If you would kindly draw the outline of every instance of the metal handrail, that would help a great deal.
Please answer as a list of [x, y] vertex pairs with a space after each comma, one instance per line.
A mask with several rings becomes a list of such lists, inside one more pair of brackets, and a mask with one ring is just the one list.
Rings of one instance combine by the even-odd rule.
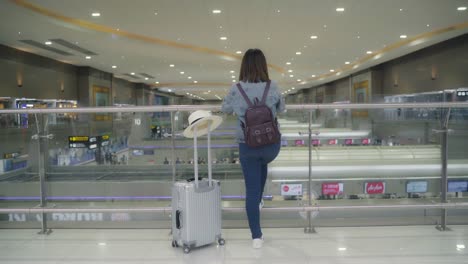
[[[166, 106], [148, 106], [102, 107], [91, 107], [69, 108], [52, 108], [18, 109], [0, 109], [0, 114], [41, 114], [64, 113], [117, 113], [126, 112], [130, 113], [143, 112], [167, 112], [186, 111], [203, 110], [220, 111], [221, 105], [170, 105]], [[437, 103], [380, 103], [358, 104], [290, 104], [286, 105], [286, 110], [303, 110], [326, 109], [388, 109], [399, 108], [403, 109], [410, 108], [468, 108], [468, 102], [441, 102]]]
[[[468, 202], [462, 202], [458, 203], [440, 203], [426, 204], [404, 205], [361, 205], [351, 206], [347, 205], [339, 206], [322, 206], [318, 205], [308, 206], [280, 207], [263, 207], [261, 212], [297, 212], [320, 211], [352, 210], [376, 210], [399, 209], [464, 209], [468, 208]], [[0, 213], [74, 213], [135, 213], [140, 213], [157, 212], [168, 213], [172, 212], [172, 207], [153, 207], [131, 208], [45, 208], [35, 207], [33, 208], [0, 208]], [[221, 210], [228, 212], [245, 212], [245, 207], [226, 207]]]

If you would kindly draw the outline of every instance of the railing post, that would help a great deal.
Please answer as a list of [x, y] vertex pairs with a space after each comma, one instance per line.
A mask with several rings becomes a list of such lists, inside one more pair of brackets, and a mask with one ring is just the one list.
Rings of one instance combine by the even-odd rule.
[[[308, 131], [308, 144], [309, 156], [308, 154], [309, 159], [308, 164], [309, 164], [308, 169], [308, 186], [307, 190], [308, 198], [308, 206], [311, 207], [312, 205], [312, 192], [311, 188], [312, 164], [312, 111], [314, 110], [309, 110]], [[313, 225], [312, 224], [312, 213], [313, 212], [309, 211], [307, 213], [307, 217], [308, 225], [304, 228], [304, 232], [307, 233], [316, 233], [316, 231]]]
[[[447, 180], [448, 150], [448, 121], [449, 123], [451, 109], [449, 107], [445, 117], [442, 121], [441, 140], [441, 166], [442, 164], [441, 171], [441, 203], [447, 203]], [[440, 231], [451, 231], [447, 226], [447, 208], [441, 209], [441, 214], [440, 225], [435, 227]]]
[[[49, 138], [52, 138], [52, 135], [48, 136], [48, 125], [47, 120], [48, 116], [45, 114], [41, 114], [39, 119], [37, 118], [37, 114], [35, 114], [36, 128], [37, 134], [33, 136], [33, 139], [37, 139], [38, 143], [38, 171], [40, 182], [40, 207], [43, 208], [47, 206], [47, 192], [45, 174], [46, 163], [46, 159], [47, 155], [45, 153]], [[41, 215], [41, 231], [37, 233], [42, 234], [49, 235], [52, 231], [51, 229], [47, 229], [47, 214], [43, 212]]]

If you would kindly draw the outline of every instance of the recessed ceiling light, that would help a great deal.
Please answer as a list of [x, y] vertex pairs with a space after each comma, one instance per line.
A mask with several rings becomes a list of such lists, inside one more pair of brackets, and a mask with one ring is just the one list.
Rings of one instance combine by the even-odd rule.
[[334, 69], [330, 69], [330, 72], [335, 72], [335, 70]]
[[231, 78], [236, 78], [236, 76], [232, 75]]
[[425, 25], [428, 27], [430, 27], [430, 24]]
[[291, 65], [291, 62], [286, 62], [286, 65]]
[[186, 93], [187, 95], [191, 95], [187, 92]]
[[175, 65], [173, 64], [168, 65], [171, 67], [175, 67]]
[[400, 38], [405, 39], [407, 38], [407, 35], [400, 35]]
[[156, 81], [155, 84], [159, 84], [159, 81]]
[[186, 77], [189, 79], [192, 79], [192, 77], [190, 76]]
[[267, 36], [267, 40], [270, 40], [272, 38], [268, 37]]
[[237, 80], [232, 80], [233, 83], [237, 82], [235, 81]]
[[345, 10], [345, 8], [336, 8], [336, 11], [339, 12], [344, 12]]
[[113, 70], [114, 69], [118, 67], [115, 65], [112, 66]]
[[212, 10], [213, 15], [214, 14], [218, 14], [221, 13], [221, 10]]
[[294, 71], [292, 70], [288, 70], [289, 73], [290, 71], [290, 73]]
[[52, 45], [52, 42], [51, 41], [47, 41], [46, 40], [45, 45]]
[[100, 246], [106, 246], [106, 243], [105, 242], [101, 242], [97, 244]]
[[360, 36], [357, 36], [357, 39], [360, 39]]
[[351, 63], [348, 61], [346, 61], [345, 64], [347, 64], [347, 65]]
[[193, 81], [194, 83], [198, 83], [198, 81]]
[[227, 37], [220, 37], [220, 40], [227, 40]]
[[21, 35], [21, 32], [18, 32], [19, 35]]
[[280, 13], [280, 10], [277, 10], [277, 13]]
[[372, 51], [368, 51], [365, 53], [369, 54], [372, 54]]
[[93, 15], [91, 16], [96, 17], [100, 17], [101, 14], [99, 12], [95, 12], [91, 14]]
[[290, 88], [293, 90], [296, 88], [294, 87]]
[[317, 76], [315, 75], [310, 76], [313, 78], [314, 78]]
[[302, 53], [298, 51], [297, 53], [296, 51], [296, 55], [301, 55]]
[[403, 9], [398, 9], [401, 11], [403, 11]]
[[467, 7], [463, 6], [462, 7], [458, 7], [457, 10], [459, 11], [463, 11], [467, 10]]
[[313, 39], [317, 39], [318, 37], [319, 36], [313, 35], [309, 38]]
[[168, 92], [172, 92], [172, 89], [168, 89]]
[[345, 251], [348, 249], [344, 247], [341, 247], [337, 249], [340, 251]]
[[231, 69], [230, 73], [234, 73], [236, 71], [232, 70]]
[[131, 72], [131, 75], [135, 75], [135, 73], [133, 72]]
[[84, 58], [88, 59], [91, 59], [91, 56], [87, 56]]
[[145, 80], [146, 80], [150, 79], [146, 77]]
[[301, 79], [297, 79], [297, 82], [301, 82], [302, 80]]
[[237, 54], [241, 54], [243, 52], [241, 51], [236, 51]]
[[293, 78], [295, 76], [293, 75], [289, 75], [289, 77]]
[[182, 75], [186, 72], [181, 71], [180, 74], [182, 74]]
[[154, 15], [158, 15], [158, 13], [156, 12], [154, 12]]

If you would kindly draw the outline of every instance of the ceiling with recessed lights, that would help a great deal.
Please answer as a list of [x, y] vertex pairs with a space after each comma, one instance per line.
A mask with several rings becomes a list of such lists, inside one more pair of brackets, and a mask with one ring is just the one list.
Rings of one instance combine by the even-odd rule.
[[88, 66], [113, 73], [119, 78], [150, 84], [155, 88], [185, 96], [214, 100], [222, 98], [238, 75], [243, 52], [250, 48], [261, 48], [266, 55], [269, 65], [270, 78], [278, 82], [283, 91], [294, 88], [293, 92], [334, 80], [414, 51], [463, 34], [468, 33], [468, 0], [276, 0], [206, 0], [202, 1], [186, 0], [166, 0], [162, 1], [146, 0], [86, 0], [74, 1], [52, 0], [1, 0], [0, 5], [0, 43], [9, 46], [75, 65]]

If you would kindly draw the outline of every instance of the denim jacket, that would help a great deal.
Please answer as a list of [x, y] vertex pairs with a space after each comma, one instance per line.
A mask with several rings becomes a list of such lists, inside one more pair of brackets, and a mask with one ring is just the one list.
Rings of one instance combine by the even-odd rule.
[[[238, 118], [238, 123], [236, 129], [236, 141], [240, 143], [244, 143], [244, 134], [242, 129], [241, 122], [245, 122], [245, 112], [248, 107], [247, 103], [241, 94], [238, 89], [237, 84], [233, 84], [224, 100], [222, 104], [221, 111], [228, 114], [235, 113]], [[276, 118], [277, 112], [285, 112], [285, 102], [283, 97], [282, 97], [276, 82], [272, 81], [270, 87], [265, 103], [271, 110], [274, 117]], [[260, 102], [267, 82], [253, 83], [239, 82], [252, 103], [256, 96]]]

